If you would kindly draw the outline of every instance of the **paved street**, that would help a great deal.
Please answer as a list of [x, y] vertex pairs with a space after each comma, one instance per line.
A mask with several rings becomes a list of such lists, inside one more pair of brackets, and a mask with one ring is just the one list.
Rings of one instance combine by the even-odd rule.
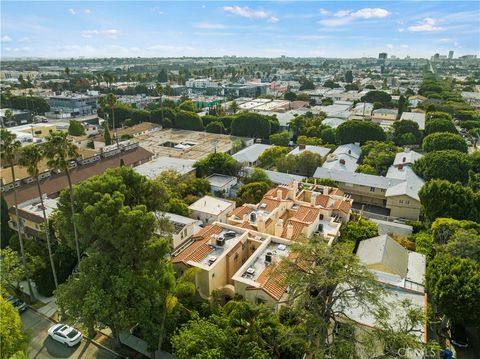
[[47, 330], [53, 323], [48, 320], [43, 316], [29, 309], [20, 315], [24, 325], [24, 329], [30, 335], [29, 352], [29, 358], [35, 359], [66, 358], [82, 358], [87, 359], [91, 358], [108, 359], [117, 357], [108, 351], [98, 347], [94, 344], [85, 340], [75, 347], [71, 348], [57, 342], [48, 337]]

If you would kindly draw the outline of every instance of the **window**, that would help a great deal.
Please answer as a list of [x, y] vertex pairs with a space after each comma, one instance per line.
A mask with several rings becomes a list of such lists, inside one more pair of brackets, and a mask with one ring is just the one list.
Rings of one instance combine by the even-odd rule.
[[239, 256], [238, 253], [235, 253], [234, 258], [234, 259], [236, 262]]
[[405, 200], [405, 204], [409, 204], [411, 202], [409, 200]]
[[375, 187], [370, 187], [370, 192], [375, 192]]
[[215, 277], [215, 273], [212, 273], [212, 276], [210, 277], [214, 278]]
[[381, 192], [384, 193], [387, 191], [385, 189], [381, 189]]
[[260, 297], [256, 297], [255, 301], [257, 305], [258, 304], [264, 304], [266, 303], [265, 299], [264, 299]]
[[402, 200], [401, 198], [399, 201], [400, 204], [403, 204], [404, 202], [403, 198]]

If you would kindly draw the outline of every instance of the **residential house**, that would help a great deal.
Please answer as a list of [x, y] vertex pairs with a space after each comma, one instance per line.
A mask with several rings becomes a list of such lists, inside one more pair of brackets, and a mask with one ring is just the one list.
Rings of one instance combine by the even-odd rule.
[[261, 144], [254, 144], [247, 147], [232, 155], [233, 158], [238, 162], [248, 166], [252, 166], [256, 165], [258, 158], [262, 155], [264, 151], [271, 147], [271, 145]]
[[331, 149], [325, 147], [310, 145], [300, 144], [295, 148], [289, 152], [289, 155], [298, 155], [306, 151], [312, 152], [313, 153], [318, 154], [322, 157], [323, 161], [327, 156]]
[[400, 120], [407, 120], [412, 121], [418, 124], [419, 128], [422, 132], [425, 128], [425, 113], [415, 112], [403, 112], [401, 116]]
[[325, 162], [323, 163], [322, 167], [327, 169], [342, 170], [350, 172], [355, 172], [358, 166], [357, 163], [361, 155], [361, 148], [359, 143], [352, 143], [338, 146], [334, 152], [327, 157]]
[[[406, 317], [407, 315], [400, 303], [407, 299], [413, 308], [419, 308], [424, 315], [424, 320], [420, 323], [415, 325], [413, 332], [419, 342], [426, 344], [427, 340], [426, 324], [427, 314], [427, 299], [425, 289], [425, 281], [426, 259], [425, 255], [407, 250], [386, 234], [357, 242], [356, 254], [360, 262], [367, 266], [381, 286], [385, 289], [385, 295], [381, 298], [384, 305], [391, 311], [387, 322], [393, 327], [399, 325], [399, 317]], [[355, 321], [360, 325], [356, 328], [355, 335], [361, 336], [362, 332], [376, 326], [375, 314], [354, 303], [344, 309], [348, 318]], [[412, 350], [406, 357], [411, 358], [424, 358]], [[383, 348], [379, 347], [379, 354], [383, 354]]]
[[415, 96], [410, 96], [408, 99], [411, 107], [418, 107], [419, 104], [426, 100], [427, 100], [427, 98], [423, 96], [419, 95], [413, 95]]
[[167, 232], [157, 231], [157, 235], [171, 235], [172, 239], [172, 248], [175, 249], [177, 248], [187, 241], [193, 234], [198, 232], [201, 228], [201, 221], [197, 220], [187, 217], [176, 214], [170, 213], [164, 213], [156, 212], [155, 215], [158, 221], [162, 221], [164, 219], [168, 220], [173, 226], [173, 232]]
[[203, 224], [207, 224], [215, 222], [219, 222], [226, 223], [227, 219], [230, 214], [235, 208], [235, 202], [207, 195], [201, 198], [189, 206], [191, 213], [192, 218], [200, 220]]
[[157, 178], [162, 172], [167, 171], [173, 171], [177, 172], [182, 175], [195, 175], [196, 170], [193, 164], [197, 161], [186, 159], [169, 157], [167, 156], [160, 156], [150, 161], [140, 165], [135, 168], [135, 171], [151, 179]]
[[374, 122], [378, 124], [383, 128], [386, 129], [390, 128], [397, 119], [398, 115], [398, 110], [396, 109], [391, 109], [382, 108], [372, 111], [371, 120]]
[[280, 185], [266, 193], [258, 204], [246, 204], [234, 210], [226, 223], [291, 240], [297, 240], [302, 236], [309, 237], [313, 235], [322, 236], [328, 243], [332, 243], [340, 234], [341, 223], [349, 222], [352, 200], [337, 188], [325, 186], [318, 186], [311, 184], [294, 181], [287, 185]]
[[234, 187], [237, 183], [237, 177], [233, 176], [229, 176], [221, 174], [212, 174], [206, 178], [209, 182], [211, 186], [211, 192], [215, 194], [216, 193], [221, 193], [230, 196], [232, 187]]

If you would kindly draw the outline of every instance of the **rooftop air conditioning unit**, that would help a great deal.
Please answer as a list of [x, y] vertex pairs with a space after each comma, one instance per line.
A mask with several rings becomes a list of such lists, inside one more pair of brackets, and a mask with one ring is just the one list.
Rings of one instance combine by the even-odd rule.
[[286, 249], [286, 245], [282, 244], [279, 244], [277, 247], [277, 249], [281, 251], [285, 251]]
[[267, 204], [265, 203], [261, 203], [259, 207], [263, 209], [267, 207]]
[[247, 269], [246, 273], [250, 275], [253, 275], [255, 273], [255, 269], [251, 267]]
[[225, 238], [223, 237], [217, 237], [216, 240], [216, 245], [219, 246], [224, 246], [225, 244]]
[[272, 263], [272, 252], [267, 252], [265, 256], [265, 263], [270, 264]]
[[217, 256], [210, 256], [209, 258], [208, 256], [208, 261], [209, 265], [210, 265], [216, 261], [217, 260]]

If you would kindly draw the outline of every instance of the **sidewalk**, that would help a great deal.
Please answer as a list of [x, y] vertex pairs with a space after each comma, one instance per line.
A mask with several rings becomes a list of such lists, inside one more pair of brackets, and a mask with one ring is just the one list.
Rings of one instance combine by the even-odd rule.
[[[37, 311], [42, 314], [48, 317], [52, 317], [58, 310], [58, 306], [56, 304], [54, 297], [46, 297], [38, 293], [36, 285], [33, 281], [31, 283], [34, 295], [37, 300], [46, 304], [43, 306], [38, 308]], [[21, 280], [20, 285], [21, 290], [27, 295], [30, 295], [27, 282]]]

